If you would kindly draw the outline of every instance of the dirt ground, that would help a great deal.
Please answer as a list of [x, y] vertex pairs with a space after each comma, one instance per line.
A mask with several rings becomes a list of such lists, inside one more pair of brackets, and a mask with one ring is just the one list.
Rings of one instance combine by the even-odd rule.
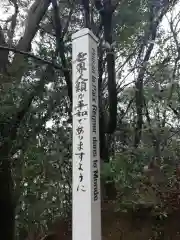
[[126, 213], [115, 213], [107, 211], [102, 213], [102, 232], [104, 240], [161, 240], [180, 240], [180, 213], [173, 214], [162, 220], [151, 216], [147, 214], [143, 215]]
[[[180, 213], [175, 213], [162, 220], [152, 217], [149, 213], [144, 211], [135, 213], [126, 213], [114, 212], [114, 209], [109, 207], [102, 209], [102, 240], [180, 240]], [[72, 240], [71, 230], [67, 232], [67, 224], [62, 223], [62, 219], [60, 224], [60, 222], [56, 225], [56, 229], [59, 233], [58, 240]], [[64, 233], [66, 228], [66, 235]], [[70, 221], [68, 225], [71, 225]]]

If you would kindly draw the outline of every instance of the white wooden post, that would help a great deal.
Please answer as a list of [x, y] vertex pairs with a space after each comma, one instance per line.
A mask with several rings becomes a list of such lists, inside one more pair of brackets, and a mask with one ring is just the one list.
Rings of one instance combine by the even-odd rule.
[[100, 167], [99, 144], [99, 119], [98, 96], [98, 70], [97, 47], [97, 39], [89, 29], [86, 28], [79, 31], [72, 36], [72, 67], [73, 89], [73, 212], [72, 216], [73, 220], [73, 240], [101, 240], [101, 207], [100, 184]]

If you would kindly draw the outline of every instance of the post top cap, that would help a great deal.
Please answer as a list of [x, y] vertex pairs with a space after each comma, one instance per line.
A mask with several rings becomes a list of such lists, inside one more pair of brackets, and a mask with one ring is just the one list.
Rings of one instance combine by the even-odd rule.
[[72, 40], [79, 38], [85, 35], [89, 35], [97, 42], [98, 42], [98, 38], [93, 34], [91, 30], [87, 28], [84, 28], [80, 30], [73, 34], [72, 35]]

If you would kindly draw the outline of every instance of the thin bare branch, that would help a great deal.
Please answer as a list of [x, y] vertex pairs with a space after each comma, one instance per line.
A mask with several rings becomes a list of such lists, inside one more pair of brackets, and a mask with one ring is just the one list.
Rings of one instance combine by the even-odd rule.
[[3, 50], [5, 50], [9, 52], [10, 51], [16, 53], [32, 58], [45, 64], [51, 65], [53, 67], [58, 70], [65, 71], [70, 71], [70, 69], [64, 69], [64, 68], [59, 66], [59, 65], [52, 62], [48, 60], [44, 59], [43, 59], [28, 52], [22, 51], [12, 47], [9, 47], [0, 45], [0, 49]]

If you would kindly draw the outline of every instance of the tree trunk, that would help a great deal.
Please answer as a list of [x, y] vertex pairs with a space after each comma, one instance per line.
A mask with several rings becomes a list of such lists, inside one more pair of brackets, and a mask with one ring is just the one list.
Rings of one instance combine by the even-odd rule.
[[11, 172], [11, 167], [10, 158], [9, 158], [7, 146], [6, 147], [2, 147], [0, 150], [0, 191], [1, 189], [0, 196], [0, 223], [1, 221], [0, 228], [0, 233], [1, 239], [6, 240], [14, 240], [15, 217], [15, 205], [13, 199], [13, 182]]

